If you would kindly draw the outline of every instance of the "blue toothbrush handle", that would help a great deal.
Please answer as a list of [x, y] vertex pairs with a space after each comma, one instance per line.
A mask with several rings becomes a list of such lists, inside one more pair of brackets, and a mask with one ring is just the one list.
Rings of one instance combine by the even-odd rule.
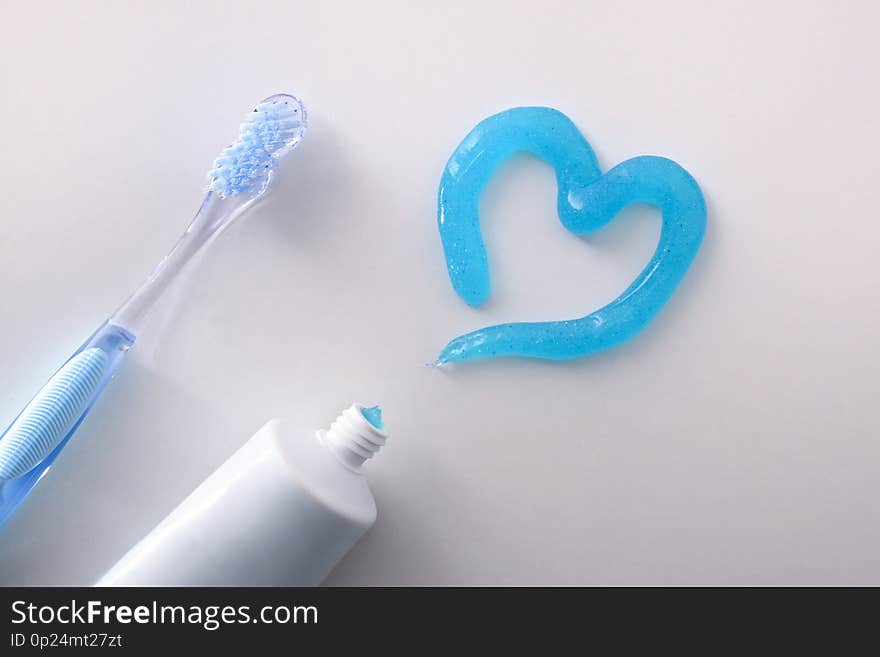
[[20, 413], [0, 437], [0, 526], [7, 520], [44, 474], [79, 426], [119, 366], [124, 355], [134, 343], [136, 337], [124, 328], [107, 322], [100, 327], [63, 365]]

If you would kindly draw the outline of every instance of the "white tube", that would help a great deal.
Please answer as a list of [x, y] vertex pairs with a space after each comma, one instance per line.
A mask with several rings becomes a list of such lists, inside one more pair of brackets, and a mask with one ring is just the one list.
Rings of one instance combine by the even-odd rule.
[[271, 420], [100, 579], [96, 586], [307, 586], [319, 584], [376, 520], [376, 505], [360, 466], [382, 447], [387, 437], [380, 421], [368, 421], [361, 405], [355, 404], [342, 413], [328, 430], [312, 435], [298, 435], [283, 420]]

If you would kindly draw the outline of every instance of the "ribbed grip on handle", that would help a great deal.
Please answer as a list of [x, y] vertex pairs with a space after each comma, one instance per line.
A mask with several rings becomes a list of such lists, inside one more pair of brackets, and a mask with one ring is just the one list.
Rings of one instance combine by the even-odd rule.
[[83, 414], [99, 386], [109, 361], [107, 354], [99, 348], [93, 347], [80, 352], [62, 367], [26, 407], [0, 440], [0, 479], [9, 480], [20, 476], [31, 470], [55, 448]]
[[104, 323], [58, 371], [31, 401], [0, 437], [0, 525], [6, 520], [40, 479], [74, 433], [117, 368], [122, 358], [136, 339], [130, 332], [116, 325]]

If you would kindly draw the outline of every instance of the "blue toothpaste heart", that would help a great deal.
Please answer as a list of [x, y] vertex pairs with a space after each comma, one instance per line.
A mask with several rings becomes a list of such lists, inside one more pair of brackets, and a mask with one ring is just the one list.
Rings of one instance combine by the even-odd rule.
[[439, 192], [438, 223], [451, 282], [459, 296], [474, 307], [488, 299], [490, 288], [487, 256], [480, 229], [478, 210], [479, 196], [498, 166], [518, 152], [530, 152], [554, 166], [558, 187], [558, 215], [564, 227], [576, 234], [587, 234], [602, 228], [631, 203], [646, 203], [656, 206], [663, 216], [659, 244], [648, 265], [618, 298], [591, 314], [572, 320], [504, 324], [488, 327], [457, 337], [446, 345], [437, 359], [438, 364], [488, 357], [515, 356], [565, 361], [619, 345], [643, 329], [669, 299], [698, 251], [705, 230], [706, 210], [701, 190], [689, 173], [676, 163], [663, 157], [641, 156], [629, 159], [602, 174], [590, 145], [569, 118], [555, 109], [540, 107], [520, 107], [501, 112], [482, 121], [463, 140], [449, 160], [442, 176]]

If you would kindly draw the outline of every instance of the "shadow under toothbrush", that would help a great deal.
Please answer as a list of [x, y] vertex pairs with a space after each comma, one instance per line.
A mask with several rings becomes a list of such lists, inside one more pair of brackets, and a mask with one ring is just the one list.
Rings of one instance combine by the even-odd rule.
[[346, 150], [331, 126], [320, 121], [310, 120], [310, 126], [296, 152], [277, 168], [269, 192], [256, 209], [253, 221], [267, 222], [275, 235], [298, 250], [312, 249], [315, 242], [325, 242], [339, 226], [335, 225], [356, 220], [358, 215], [352, 212], [349, 204], [351, 186], [357, 183]]

